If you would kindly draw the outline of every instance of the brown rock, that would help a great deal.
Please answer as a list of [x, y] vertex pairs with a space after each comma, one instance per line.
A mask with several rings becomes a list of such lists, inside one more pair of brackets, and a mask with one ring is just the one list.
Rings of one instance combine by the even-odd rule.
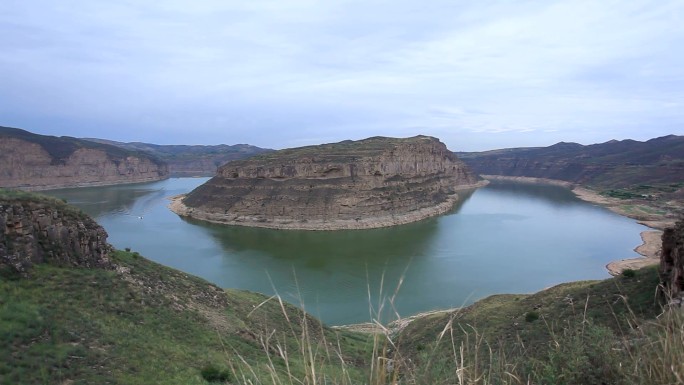
[[216, 176], [190, 193], [182, 201], [176, 200], [171, 208], [180, 215], [220, 223], [260, 227], [315, 230], [326, 230], [382, 227], [411, 222], [443, 213], [452, 208], [457, 199], [456, 190], [477, 187], [480, 182], [460, 160], [437, 139], [423, 136], [404, 139], [377, 137], [361, 140], [283, 150], [243, 160], [230, 162], [219, 169]]
[[684, 220], [679, 220], [674, 227], [665, 229], [662, 238], [662, 251], [660, 265], [660, 274], [662, 283], [668, 297], [674, 299], [684, 295]]
[[127, 152], [113, 146], [93, 143], [72, 138], [56, 137], [33, 134], [26, 131], [4, 127], [0, 127], [0, 187], [21, 188], [27, 190], [39, 190], [66, 187], [108, 185], [112, 184], [154, 181], [168, 177], [167, 165], [152, 157], [141, 153]]
[[24, 275], [28, 274], [31, 266], [37, 263], [47, 263], [60, 266], [68, 266], [112, 268], [109, 257], [112, 247], [106, 242], [107, 234], [104, 229], [88, 216], [73, 208], [55, 199], [38, 197], [24, 193], [18, 197], [0, 195], [0, 267]]

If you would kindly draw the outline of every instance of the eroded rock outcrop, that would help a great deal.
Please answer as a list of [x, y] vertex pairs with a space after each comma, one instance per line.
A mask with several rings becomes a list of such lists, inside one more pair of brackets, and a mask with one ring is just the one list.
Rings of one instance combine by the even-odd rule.
[[8, 192], [0, 190], [0, 267], [25, 276], [33, 264], [40, 263], [48, 263], [52, 265], [109, 268], [111, 265], [108, 256], [112, 249], [106, 241], [107, 235], [104, 229], [88, 216], [58, 200], [19, 192]]
[[38, 135], [19, 129], [0, 127], [0, 187], [20, 188], [27, 190], [39, 190], [66, 187], [91, 186], [154, 181], [168, 177], [168, 168], [166, 164], [153, 157], [143, 153], [124, 150], [111, 145], [99, 144], [73, 138]]
[[404, 139], [377, 137], [361, 140], [283, 150], [239, 161], [233, 161], [220, 168], [216, 176], [184, 197], [175, 199], [171, 207], [178, 215], [220, 223], [260, 227], [316, 230], [355, 229], [381, 227], [407, 223], [443, 213], [452, 208], [457, 199], [456, 190], [476, 187], [481, 183], [460, 160], [437, 139], [423, 136]]
[[676, 304], [680, 306], [684, 305], [684, 220], [679, 220], [674, 227], [665, 229], [662, 238], [662, 250], [660, 266], [660, 272], [661, 280], [668, 298], [672, 299]]

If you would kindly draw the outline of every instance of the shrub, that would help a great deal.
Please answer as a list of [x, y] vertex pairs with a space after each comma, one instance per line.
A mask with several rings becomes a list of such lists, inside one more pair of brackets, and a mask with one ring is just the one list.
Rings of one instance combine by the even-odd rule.
[[210, 364], [205, 366], [201, 370], [201, 374], [204, 379], [208, 382], [213, 383], [223, 383], [231, 381], [232, 377], [232, 373], [228, 370], [219, 368]]
[[622, 273], [623, 276], [627, 278], [631, 278], [635, 277], [636, 273], [633, 269], [625, 269]]
[[527, 312], [525, 316], [525, 320], [528, 322], [532, 322], [537, 320], [540, 316], [538, 312], [534, 311], [529, 311], [531, 312]]

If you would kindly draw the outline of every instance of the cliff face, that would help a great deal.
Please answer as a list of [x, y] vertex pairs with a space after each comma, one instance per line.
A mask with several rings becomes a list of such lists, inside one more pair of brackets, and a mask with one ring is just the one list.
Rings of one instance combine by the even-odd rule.
[[104, 229], [86, 215], [52, 198], [41, 198], [18, 192], [7, 192], [0, 189], [0, 267], [24, 275], [28, 272], [34, 263], [47, 263], [62, 266], [96, 267], [107, 268], [112, 267], [108, 258], [111, 247], [106, 241], [107, 235]]
[[182, 202], [176, 200], [171, 208], [181, 215], [221, 223], [263, 227], [317, 230], [326, 230], [381, 227], [411, 222], [448, 211], [457, 200], [456, 189], [476, 187], [478, 180], [461, 161], [436, 138], [420, 136], [415, 138], [401, 139], [376, 137], [354, 142], [350, 141], [278, 151], [244, 160], [231, 162], [220, 168], [216, 176], [190, 193]]
[[164, 163], [148, 155], [126, 151], [112, 146], [91, 143], [73, 138], [55, 137], [32, 134], [22, 130], [0, 127], [0, 187], [8, 187], [35, 190], [65, 187], [105, 185], [109, 184], [142, 182], [159, 180], [168, 177], [168, 168]]
[[668, 296], [679, 306], [684, 306], [684, 220], [679, 220], [674, 227], [665, 229], [662, 238], [662, 250], [660, 266], [660, 270], [661, 280]]

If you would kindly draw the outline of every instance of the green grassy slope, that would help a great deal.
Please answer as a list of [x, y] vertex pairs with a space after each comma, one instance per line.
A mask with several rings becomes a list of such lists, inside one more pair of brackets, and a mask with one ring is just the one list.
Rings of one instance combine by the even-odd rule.
[[[301, 311], [290, 305], [282, 305], [275, 299], [270, 300], [259, 294], [232, 290], [227, 292], [200, 279], [149, 261], [134, 253], [119, 251], [112, 257], [118, 271], [36, 265], [27, 279], [0, 276], [0, 384], [206, 384], [202, 371], [230, 372], [233, 379], [242, 372], [248, 378], [267, 378], [269, 370], [287, 371], [288, 367], [279, 349], [288, 354], [289, 370], [300, 378], [306, 377], [307, 362], [300, 353], [303, 344], [332, 351], [325, 354], [318, 352], [313, 359], [324, 373], [337, 372], [342, 366], [333, 350], [342, 350], [341, 357], [348, 362], [356, 363], [348, 367], [353, 377], [358, 365], [364, 363], [367, 336], [344, 332], [333, 332], [307, 316], [306, 326]], [[269, 369], [269, 354], [273, 362]]]
[[[600, 281], [584, 281], [562, 284], [531, 295], [493, 295], [465, 308], [449, 313], [437, 314], [414, 321], [392, 338], [398, 346], [396, 357], [401, 362], [410, 362], [412, 374], [427, 383], [447, 383], [458, 376], [458, 369], [472, 383], [483, 384], [488, 383], [613, 384], [644, 383], [658, 384], [657, 375], [637, 371], [634, 365], [646, 361], [644, 367], [662, 366], [666, 362], [676, 362], [684, 350], [683, 345], [668, 360], [645, 353], [647, 348], [673, 342], [678, 345], [681, 335], [654, 336], [656, 316], [662, 313], [662, 306], [657, 295], [659, 279], [656, 269], [652, 267], [636, 271], [633, 277], [622, 276]], [[658, 374], [671, 379], [684, 372], [684, 363], [679, 363], [669, 368], [664, 366]], [[667, 329], [680, 330], [682, 323], [680, 319], [665, 324]]]
[[453, 320], [455, 325], [469, 325], [496, 341], [513, 342], [521, 341], [526, 344], [533, 344], [548, 341], [552, 329], [566, 326], [565, 324], [589, 319], [609, 327], [617, 332], [628, 330], [635, 319], [652, 319], [661, 312], [661, 306], [656, 299], [656, 290], [660, 281], [655, 267], [638, 270], [635, 277], [626, 277], [622, 276], [601, 281], [580, 281], [561, 284], [533, 294], [512, 294], [494, 295], [481, 300], [472, 305], [451, 313], [439, 314], [412, 322], [402, 331], [401, 340], [407, 346], [430, 343], [443, 329], [449, 320]]

